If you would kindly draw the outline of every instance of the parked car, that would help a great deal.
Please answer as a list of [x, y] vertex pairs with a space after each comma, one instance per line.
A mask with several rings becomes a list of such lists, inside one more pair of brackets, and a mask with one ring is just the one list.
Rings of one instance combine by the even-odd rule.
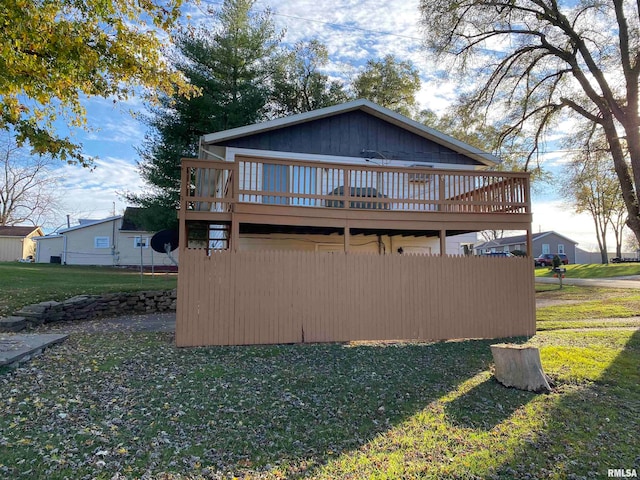
[[557, 255], [560, 259], [562, 264], [566, 265], [569, 264], [569, 260], [566, 254], [553, 254], [549, 253], [547, 254], [543, 254], [536, 258], [535, 259], [535, 266], [553, 266], [553, 258]]

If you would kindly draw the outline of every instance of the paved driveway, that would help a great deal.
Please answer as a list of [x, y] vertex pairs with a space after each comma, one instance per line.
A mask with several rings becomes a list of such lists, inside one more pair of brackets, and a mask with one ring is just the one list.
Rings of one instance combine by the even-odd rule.
[[[562, 283], [567, 285], [588, 286], [629, 289], [640, 289], [640, 276], [633, 276], [629, 277], [615, 277], [603, 279], [564, 278]], [[557, 278], [535, 277], [535, 283], [558, 284], [559, 280]]]

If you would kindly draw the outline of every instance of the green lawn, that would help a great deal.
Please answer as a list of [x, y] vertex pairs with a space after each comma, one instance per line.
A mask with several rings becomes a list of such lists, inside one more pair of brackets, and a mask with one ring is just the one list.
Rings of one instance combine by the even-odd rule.
[[621, 289], [611, 289], [588, 287], [565, 286], [561, 291], [556, 285], [540, 289], [541, 285], [537, 285], [537, 298], [551, 300], [566, 300], [570, 303], [539, 307], [536, 313], [538, 331], [566, 329], [586, 328], [640, 327], [640, 291]]
[[0, 478], [111, 478], [118, 472], [126, 479], [154, 475], [163, 478], [342, 478], [365, 479], [426, 478], [431, 479], [606, 478], [608, 468], [638, 468], [637, 433], [640, 429], [640, 329], [568, 330], [572, 322], [587, 322], [599, 315], [620, 314], [601, 305], [628, 306], [637, 301], [630, 292], [574, 287], [538, 293], [541, 298], [592, 302], [590, 308], [567, 309], [561, 319], [543, 319], [540, 324], [555, 322], [555, 328], [540, 332], [528, 342], [540, 347], [543, 366], [555, 383], [552, 394], [541, 395], [504, 388], [492, 379], [490, 341], [443, 342], [432, 344], [329, 344], [177, 349], [170, 334], [145, 334], [76, 335], [20, 368], [0, 372]]
[[[563, 266], [566, 270], [566, 278], [605, 278], [623, 276], [640, 275], [640, 263], [630, 263], [628, 264], [609, 264], [605, 265], [599, 264], [575, 264]], [[535, 270], [535, 276], [552, 277], [553, 273], [550, 267], [537, 267]]]
[[31, 264], [12, 262], [0, 262], [0, 316], [9, 314], [28, 304], [51, 300], [59, 301], [80, 294], [95, 294], [143, 290], [167, 290], [176, 287], [176, 275], [170, 276], [163, 274], [141, 276], [137, 271], [106, 267], [92, 267], [66, 266], [51, 264]]

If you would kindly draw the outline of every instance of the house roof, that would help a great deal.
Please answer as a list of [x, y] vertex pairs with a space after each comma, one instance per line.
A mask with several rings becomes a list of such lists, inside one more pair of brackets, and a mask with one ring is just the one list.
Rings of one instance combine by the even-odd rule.
[[102, 219], [81, 219], [80, 224], [67, 228], [59, 230], [57, 233], [62, 234], [69, 232], [74, 231], [92, 226], [119, 220], [122, 219], [120, 230], [125, 231], [146, 231], [139, 225], [137, 216], [141, 209], [133, 207], [126, 207], [124, 215], [113, 216]]
[[37, 226], [0, 226], [0, 236], [5, 237], [25, 237], [36, 231], [40, 230], [40, 234], [42, 234], [41, 227]]
[[57, 233], [61, 234], [77, 230], [91, 226], [109, 222], [119, 219], [123, 217], [120, 215], [118, 216], [114, 216], [103, 219], [94, 220], [90, 220], [84, 219], [80, 225], [76, 225], [71, 227], [59, 230]]
[[[516, 236], [513, 236], [496, 239], [477, 245], [473, 248], [479, 249], [512, 245], [522, 244], [526, 244], [526, 235], [520, 235]], [[579, 243], [553, 231], [547, 231], [545, 232], [540, 232], [536, 234], [532, 234], [532, 242], [543, 238], [551, 234], [554, 234], [576, 245]]]
[[502, 161], [499, 158], [402, 115], [365, 99], [359, 99], [353, 101], [320, 109], [250, 125], [204, 135], [202, 139], [203, 144], [214, 144], [224, 141], [279, 129], [352, 111], [359, 110], [374, 116], [454, 151], [465, 155], [487, 166], [494, 166]]

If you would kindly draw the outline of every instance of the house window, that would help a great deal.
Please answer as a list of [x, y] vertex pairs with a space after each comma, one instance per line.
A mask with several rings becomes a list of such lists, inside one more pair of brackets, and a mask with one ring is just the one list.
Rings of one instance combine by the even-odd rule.
[[110, 237], [106, 236], [96, 236], [98, 237], [94, 237], [94, 248], [99, 249], [103, 249], [110, 248]]
[[547, 254], [550, 253], [550, 248], [549, 244], [542, 244], [542, 252], [543, 254]]
[[558, 244], [558, 249], [557, 253], [561, 254], [565, 254], [565, 248], [564, 244]]
[[515, 250], [522, 251], [523, 249], [522, 250], [522, 245], [516, 245], [515, 248]]
[[508, 246], [504, 246], [503, 248], [503, 252], [507, 252], [507, 253], [509, 252], [509, 248]]
[[[289, 193], [289, 168], [287, 165], [265, 164], [264, 163], [262, 173], [262, 190], [268, 192], [276, 192]], [[263, 203], [270, 204], [288, 204], [289, 200], [288, 196], [279, 196], [263, 195]]]
[[148, 248], [149, 244], [149, 239], [150, 238], [146, 237], [136, 236], [138, 237], [134, 237], [134, 247], [137, 248]]

